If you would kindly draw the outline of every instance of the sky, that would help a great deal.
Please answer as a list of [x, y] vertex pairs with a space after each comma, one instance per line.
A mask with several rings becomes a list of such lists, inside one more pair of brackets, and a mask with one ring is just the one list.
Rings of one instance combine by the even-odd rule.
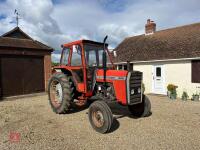
[[25, 32], [35, 39], [40, 41], [52, 47], [56, 50], [52, 56], [53, 61], [58, 61], [60, 56], [59, 55], [61, 49], [60, 46], [61, 44], [81, 39], [88, 39], [98, 41], [102, 41], [105, 36], [108, 35], [109, 48], [115, 48], [124, 38], [141, 34], [144, 34], [144, 27], [146, 22], [149, 18], [155, 21], [157, 25], [157, 30], [159, 30], [200, 22], [200, 0], [0, 0], [0, 35], [16, 27], [16, 23], [15, 19], [14, 10], [17, 9], [20, 15], [19, 27]]

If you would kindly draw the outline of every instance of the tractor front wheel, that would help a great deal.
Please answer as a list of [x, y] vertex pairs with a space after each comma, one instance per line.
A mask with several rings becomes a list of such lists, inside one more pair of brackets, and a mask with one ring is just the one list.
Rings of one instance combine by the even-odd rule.
[[105, 133], [109, 132], [109, 131], [111, 128], [113, 120], [113, 116], [111, 111], [108, 105], [103, 101], [96, 101], [94, 102], [90, 105], [88, 115], [90, 123], [94, 130], [100, 133]]
[[151, 104], [149, 98], [144, 95], [143, 94], [142, 103], [137, 104], [133, 105], [129, 105], [128, 108], [132, 115], [136, 117], [144, 117], [148, 116], [151, 112]]

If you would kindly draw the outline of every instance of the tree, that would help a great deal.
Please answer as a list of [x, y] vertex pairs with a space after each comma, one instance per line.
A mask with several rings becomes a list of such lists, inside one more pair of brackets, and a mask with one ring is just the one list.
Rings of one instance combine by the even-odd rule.
[[52, 67], [57, 66], [60, 64], [57, 62], [52, 62]]

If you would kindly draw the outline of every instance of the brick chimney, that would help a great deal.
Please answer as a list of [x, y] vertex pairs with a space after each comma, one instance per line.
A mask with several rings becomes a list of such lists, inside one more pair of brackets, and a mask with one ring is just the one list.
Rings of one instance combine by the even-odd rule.
[[153, 21], [149, 19], [148, 18], [147, 23], [145, 26], [145, 35], [153, 34], [156, 30], [156, 23], [153, 22], [155, 21]]

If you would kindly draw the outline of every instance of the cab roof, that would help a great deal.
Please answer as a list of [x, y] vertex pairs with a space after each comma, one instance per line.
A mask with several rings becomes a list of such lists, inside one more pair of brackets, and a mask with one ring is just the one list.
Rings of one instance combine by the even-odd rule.
[[[103, 46], [104, 43], [94, 41], [88, 40], [86, 40], [82, 39], [84, 40], [79, 40], [68, 43], [61, 45], [63, 47], [68, 47], [74, 45], [83, 43], [84, 44], [91, 44], [101, 46]], [[106, 45], [107, 46], [108, 46], [107, 42]]]

